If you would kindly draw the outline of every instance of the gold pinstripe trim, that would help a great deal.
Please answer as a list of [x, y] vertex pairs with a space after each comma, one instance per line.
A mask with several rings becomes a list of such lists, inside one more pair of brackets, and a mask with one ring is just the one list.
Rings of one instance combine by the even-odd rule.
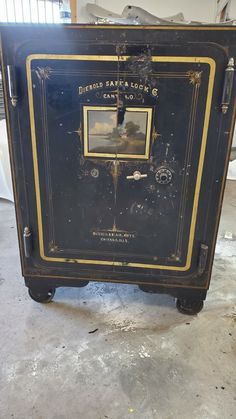
[[[31, 62], [36, 59], [51, 60], [69, 60], [92, 61], [111, 61], [115, 62], [128, 60], [129, 56], [117, 57], [119, 56], [75, 55], [39, 54], [32, 54], [27, 57], [26, 64], [30, 118], [32, 147], [36, 198], [37, 214], [39, 234], [39, 241], [40, 257], [46, 261], [73, 263], [77, 262], [82, 264], [97, 265], [124, 266], [124, 263], [119, 261], [94, 260], [86, 259], [73, 259], [53, 257], [46, 256], [44, 250], [42, 219], [40, 189], [37, 152], [36, 131], [35, 127], [31, 68]], [[186, 271], [190, 268], [191, 264], [193, 246], [196, 223], [199, 198], [204, 160], [207, 140], [208, 129], [210, 117], [212, 98], [214, 83], [216, 63], [212, 58], [208, 57], [162, 56], [154, 56], [151, 58], [153, 62], [186, 63], [201, 63], [208, 64], [210, 67], [207, 96], [204, 121], [203, 131], [200, 154], [193, 205], [186, 262], [185, 266], [172, 266], [133, 262], [125, 263], [125, 267], [129, 267], [180, 271]]]

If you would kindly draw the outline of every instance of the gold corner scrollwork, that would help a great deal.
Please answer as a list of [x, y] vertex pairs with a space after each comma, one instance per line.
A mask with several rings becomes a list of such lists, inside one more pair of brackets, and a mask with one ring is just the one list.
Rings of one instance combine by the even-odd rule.
[[160, 134], [156, 131], [155, 127], [154, 126], [152, 133], [152, 142], [154, 142], [162, 135]]
[[189, 82], [194, 86], [200, 86], [201, 84], [202, 71], [200, 71], [200, 72], [191, 70], [187, 72], [187, 76], [189, 77]]
[[45, 80], [50, 78], [50, 74], [52, 70], [50, 67], [37, 67], [36, 71], [35, 69], [36, 74], [40, 81], [41, 80]]
[[110, 165], [110, 172], [112, 176], [114, 183], [115, 185], [117, 182], [118, 178], [121, 173], [121, 163], [117, 160], [113, 160]]
[[79, 140], [82, 146], [82, 129], [81, 125], [80, 125], [77, 130], [71, 131], [66, 132], [69, 134], [73, 134], [74, 133], [78, 135], [79, 139]]

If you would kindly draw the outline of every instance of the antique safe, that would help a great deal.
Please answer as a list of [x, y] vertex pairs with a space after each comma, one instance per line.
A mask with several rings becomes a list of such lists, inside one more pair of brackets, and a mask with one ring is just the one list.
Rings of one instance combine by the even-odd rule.
[[90, 281], [106, 281], [136, 284], [144, 291], [166, 293], [176, 297], [178, 310], [193, 315], [201, 310], [209, 286], [216, 239], [236, 112], [234, 75], [234, 60], [236, 52], [236, 26], [172, 26], [24, 25], [1, 26], [2, 67], [19, 242], [23, 275], [31, 297], [38, 302], [48, 302], [53, 298], [56, 288], [62, 286], [84, 286]]

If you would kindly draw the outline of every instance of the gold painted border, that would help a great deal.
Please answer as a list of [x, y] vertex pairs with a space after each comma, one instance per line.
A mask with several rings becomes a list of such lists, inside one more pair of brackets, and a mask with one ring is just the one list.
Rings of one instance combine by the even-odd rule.
[[[184, 162], [184, 167], [187, 167], [187, 163], [189, 163], [192, 156], [192, 152], [194, 136], [195, 132], [196, 118], [198, 103], [200, 84], [196, 83], [194, 86], [192, 94], [192, 99], [190, 116], [189, 118], [187, 142], [186, 151]], [[187, 191], [188, 193], [189, 176], [184, 175], [184, 178], [181, 190], [181, 198], [178, 216], [179, 220], [178, 221], [178, 232], [176, 242], [176, 247], [175, 254], [180, 257], [181, 253], [181, 249], [183, 241], [184, 221], [184, 216], [186, 209]]]
[[152, 109], [149, 107], [147, 108], [127, 107], [126, 110], [132, 112], [136, 111], [137, 112], [143, 112], [147, 113], [146, 139], [145, 144], [145, 154], [139, 154], [105, 153], [89, 152], [88, 145], [88, 111], [95, 110], [112, 110], [117, 111], [117, 108], [113, 106], [106, 106], [108, 107], [100, 106], [83, 106], [83, 111], [84, 133], [84, 156], [87, 157], [111, 158], [120, 158], [137, 159], [135, 160], [142, 159], [148, 159], [149, 155], [151, 135]]
[[[112, 261], [77, 259], [73, 259], [53, 257], [45, 256], [44, 249], [40, 189], [38, 165], [37, 152], [36, 133], [34, 115], [33, 92], [31, 69], [31, 62], [36, 59], [53, 60], [61, 60], [106, 61], [111, 61], [115, 62], [122, 61], [126, 61], [131, 57], [127, 56], [117, 57], [119, 56], [75, 55], [41, 54], [30, 54], [26, 60], [26, 67], [28, 91], [29, 108], [31, 132], [33, 160], [34, 173], [36, 197], [37, 214], [39, 235], [39, 243], [40, 257], [46, 261], [73, 263], [77, 262], [82, 264], [94, 265], [123, 266], [124, 262]], [[204, 63], [210, 65], [210, 70], [206, 103], [202, 138], [198, 169], [195, 190], [189, 237], [187, 257], [185, 266], [173, 266], [149, 264], [129, 262], [124, 265], [129, 267], [180, 271], [187, 271], [191, 266], [192, 253], [197, 216], [199, 198], [204, 161], [207, 139], [211, 108], [212, 97], [214, 85], [216, 63], [211, 57], [159, 56], [154, 56], [150, 59], [154, 62], [161, 62]]]
[[[176, 31], [181, 30], [204, 31], [208, 30], [221, 31], [232, 31], [232, 30], [236, 31], [235, 25], [210, 24], [192, 25], [188, 24], [182, 25], [175, 24], [167, 25], [136, 25], [102, 24], [77, 24], [71, 23], [73, 24], [66, 24], [58, 25], [57, 28], [53, 28], [53, 30], [58, 28], [69, 29], [76, 29], [80, 30], [85, 29], [95, 30], [104, 29], [114, 29], [118, 30], [122, 29], [137, 30], [174, 30]], [[0, 29], [4, 30], [9, 28], [11, 31], [14, 27], [21, 28], [26, 24], [12, 24], [0, 23]], [[34, 27], [38, 24], [33, 24]], [[32, 24], [28, 26], [32, 26]]]
[[201, 31], [210, 30], [216, 30], [214, 31], [222, 30], [226, 31], [231, 30], [236, 30], [236, 27], [233, 25], [222, 25], [212, 24], [211, 26], [207, 25], [164, 25], [126, 25], [109, 25], [111, 24], [104, 25], [96, 24], [98, 25], [93, 24], [89, 25], [85, 24], [79, 25], [80, 24], [75, 25], [71, 24], [69, 25], [64, 25], [64, 28], [69, 29], [97, 29], [95, 30], [102, 29], [113, 29], [146, 30], [176, 30], [174, 31], [183, 30]]

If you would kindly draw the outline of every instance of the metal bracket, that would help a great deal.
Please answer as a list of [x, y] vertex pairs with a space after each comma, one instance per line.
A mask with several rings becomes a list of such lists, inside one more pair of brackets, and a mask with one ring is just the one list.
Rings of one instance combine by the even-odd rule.
[[24, 230], [23, 237], [24, 249], [25, 257], [28, 258], [31, 256], [32, 248], [32, 241], [31, 232], [29, 227], [25, 227]]
[[199, 259], [198, 264], [198, 274], [201, 275], [204, 271], [206, 266], [208, 251], [208, 246], [204, 244], [201, 244], [200, 249]]

